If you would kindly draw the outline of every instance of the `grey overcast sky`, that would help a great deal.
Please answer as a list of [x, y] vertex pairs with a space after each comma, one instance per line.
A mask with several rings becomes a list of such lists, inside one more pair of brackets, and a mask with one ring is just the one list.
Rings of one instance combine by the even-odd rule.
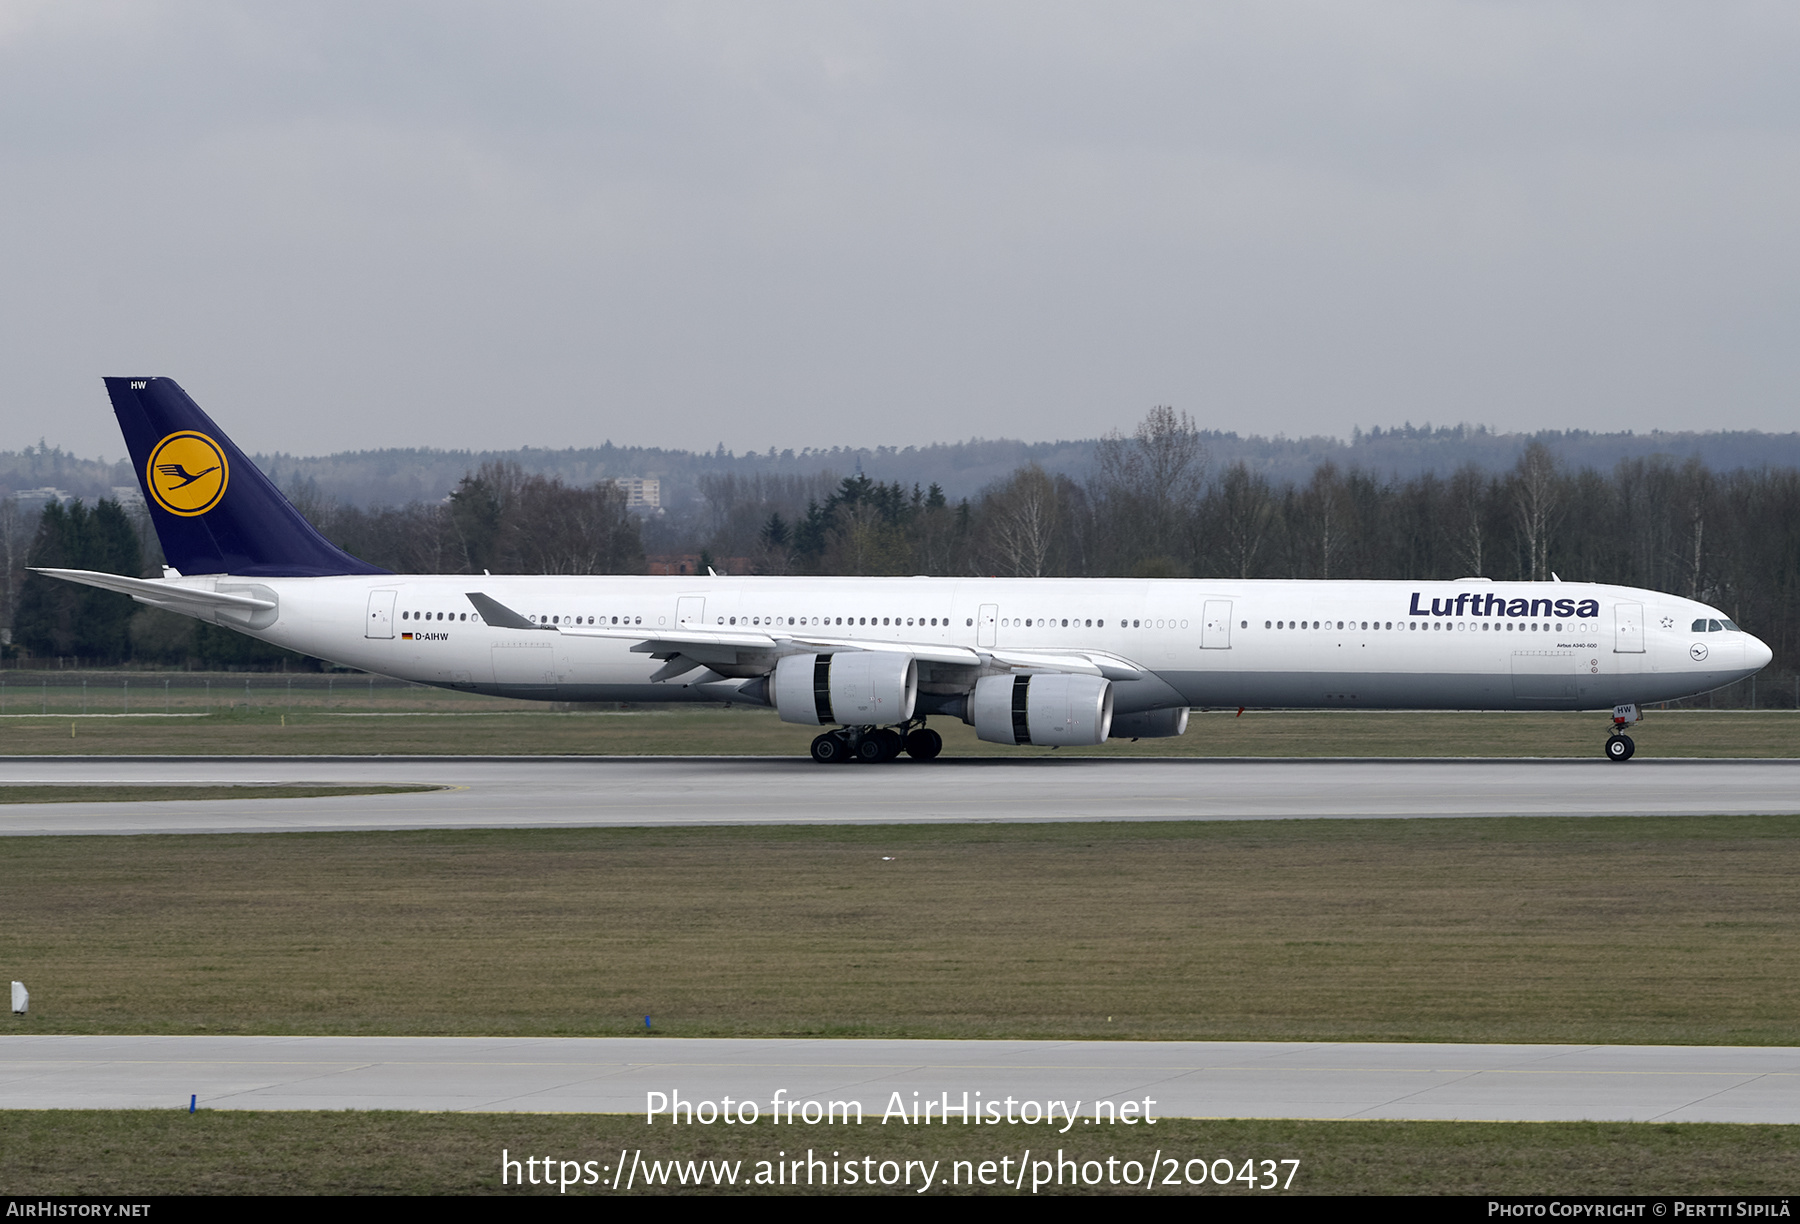
[[691, 448], [929, 443], [978, 435], [1049, 439], [1128, 430], [1152, 404], [1171, 404], [1210, 428], [1296, 435], [1426, 420], [1524, 428], [1800, 428], [1800, 7], [1791, 3], [977, 3], [396, 3], [0, 0], [0, 449], [45, 439], [88, 455], [122, 452], [99, 380], [104, 373], [173, 375], [248, 449], [312, 453], [379, 446], [558, 447], [612, 441]]

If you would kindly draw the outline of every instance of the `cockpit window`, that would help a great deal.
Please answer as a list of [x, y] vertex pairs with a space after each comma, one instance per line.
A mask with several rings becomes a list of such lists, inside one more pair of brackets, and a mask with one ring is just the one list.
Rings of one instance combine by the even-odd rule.
[[1721, 622], [1725, 630], [1735, 632], [1741, 632], [1741, 629], [1733, 622], [1729, 620], [1725, 620]]
[[1691, 631], [1697, 633], [1707, 632], [1707, 622], [1705, 618], [1701, 618], [1693, 621]]

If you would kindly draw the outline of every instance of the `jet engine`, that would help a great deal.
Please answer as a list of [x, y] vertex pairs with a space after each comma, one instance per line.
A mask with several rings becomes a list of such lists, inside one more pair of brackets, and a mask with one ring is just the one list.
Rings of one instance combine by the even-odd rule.
[[888, 725], [905, 722], [912, 717], [917, 691], [917, 661], [910, 656], [895, 653], [864, 651], [842, 651], [829, 654], [789, 655], [779, 659], [769, 687], [780, 718], [786, 722], [813, 725]]
[[1113, 697], [1111, 681], [1094, 676], [1057, 673], [1030, 673], [986, 676], [977, 681], [970, 703], [970, 718], [978, 738], [988, 742], [1053, 746], [1097, 745], [1106, 741], [1112, 721]]
[[1111, 725], [1110, 738], [1154, 738], [1182, 736], [1187, 729], [1189, 718], [1188, 707], [1180, 707], [1116, 715]]

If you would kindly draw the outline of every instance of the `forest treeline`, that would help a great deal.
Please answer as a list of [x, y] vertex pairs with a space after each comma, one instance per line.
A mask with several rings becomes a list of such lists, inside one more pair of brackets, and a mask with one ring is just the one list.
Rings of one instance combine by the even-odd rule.
[[[1275, 481], [1241, 461], [1219, 464], [1187, 414], [1158, 407], [1130, 434], [1101, 439], [1086, 474], [1052, 473], [1028, 462], [974, 496], [952, 500], [937, 484], [910, 486], [857, 474], [716, 473], [700, 477], [701, 498], [685, 513], [642, 520], [607, 481], [579, 487], [495, 460], [467, 473], [445, 500], [365, 510], [300, 487], [289, 495], [327, 537], [362, 558], [399, 572], [643, 573], [646, 551], [745, 559], [756, 574], [1211, 577], [1295, 579], [1450, 579], [1477, 574], [1499, 580], [1608, 582], [1672, 592], [1714, 604], [1775, 649], [1771, 678], [1794, 673], [1800, 627], [1800, 470], [1788, 466], [1713, 471], [1696, 458], [1633, 457], [1604, 470], [1566, 465], [1547, 445], [1532, 443], [1509, 470], [1494, 471], [1471, 464], [1453, 473], [1392, 477], [1324, 461], [1303, 480]], [[13, 547], [8, 555], [7, 610], [15, 644], [37, 655], [61, 650], [80, 636], [51, 626], [31, 580], [20, 582]], [[123, 511], [104, 502], [98, 510], [47, 510], [29, 550], [31, 557], [70, 556], [69, 533], [119, 539]], [[103, 638], [118, 657], [171, 662], [184, 649], [214, 648], [211, 640], [170, 640], [135, 623], [125, 632], [78, 639], [93, 650]], [[140, 567], [155, 571], [154, 540], [139, 525]], [[66, 595], [59, 616], [86, 615]]]
[[[487, 451], [405, 448], [340, 452], [322, 455], [254, 454], [252, 460], [286, 490], [310, 488], [325, 498], [365, 509], [442, 499], [464, 476], [490, 463], [517, 464], [522, 471], [581, 488], [610, 478], [657, 478], [662, 506], [679, 516], [700, 507], [703, 481], [719, 476], [809, 478], [822, 471], [867, 472], [876, 480], [926, 488], [936, 482], [953, 502], [971, 497], [1033, 462], [1047, 472], [1086, 480], [1095, 468], [1102, 439], [1090, 437], [1039, 442], [982, 437], [920, 446], [822, 446], [737, 452], [607, 444], [558, 448], [529, 447]], [[1504, 432], [1476, 424], [1409, 424], [1353, 430], [1350, 437], [1245, 435], [1223, 430], [1200, 430], [1212, 471], [1221, 472], [1240, 462], [1279, 485], [1304, 482], [1325, 462], [1401, 480], [1431, 472], [1445, 477], [1469, 465], [1498, 473], [1509, 469], [1533, 441], [1548, 446], [1569, 469], [1590, 467], [1610, 472], [1621, 460], [1665, 454], [1696, 457], [1717, 472], [1764, 466], [1800, 467], [1800, 432], [1724, 431], [1649, 432], [1562, 430]], [[19, 450], [0, 450], [0, 501], [16, 492], [52, 487], [89, 502], [136, 484], [139, 475], [131, 462], [87, 459], [42, 442]]]

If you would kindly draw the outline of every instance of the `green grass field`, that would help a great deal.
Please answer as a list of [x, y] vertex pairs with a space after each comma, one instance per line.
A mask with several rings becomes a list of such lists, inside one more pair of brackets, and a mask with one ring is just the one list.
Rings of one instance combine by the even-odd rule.
[[31, 1015], [6, 1019], [6, 1032], [640, 1035], [648, 1013], [657, 1035], [954, 1037], [1800, 1044], [1800, 819], [1716, 817], [473, 831], [0, 839], [0, 963], [33, 989]]
[[[394, 694], [387, 708], [369, 710], [259, 705], [175, 714], [17, 714], [0, 718], [0, 755], [199, 754], [350, 754], [805, 755], [816, 729], [783, 723], [770, 710], [743, 708], [565, 710], [419, 689], [417, 701]], [[1186, 736], [1057, 751], [1059, 755], [1179, 757], [1424, 756], [1599, 757], [1609, 721], [1599, 714], [1344, 711], [1325, 712], [1222, 712], [1195, 712]], [[1800, 757], [1800, 716], [1791, 711], [1651, 711], [1633, 732], [1640, 757]], [[938, 718], [930, 724], [944, 736], [946, 755], [1030, 758], [1052, 751], [983, 743], [960, 721]]]
[[[183, 1112], [167, 1111], [0, 1111], [0, 1181], [10, 1194], [562, 1194], [558, 1186], [500, 1186], [502, 1152], [563, 1160], [592, 1161], [605, 1177], [623, 1148], [651, 1161], [724, 1160], [742, 1162], [732, 1190], [690, 1186], [685, 1193], [797, 1193], [795, 1186], [757, 1186], [758, 1163], [804, 1155], [809, 1140], [823, 1158], [936, 1162], [939, 1178], [972, 1176], [982, 1160], [1018, 1162], [1028, 1147], [1033, 1160], [1116, 1161], [1116, 1177], [1135, 1176], [1159, 1151], [1205, 1185], [1107, 1185], [1101, 1165], [1088, 1171], [1103, 1184], [1079, 1189], [1046, 1187], [1041, 1193], [1276, 1195], [1291, 1173], [1281, 1160], [1297, 1160], [1288, 1194], [1522, 1194], [1747, 1195], [1791, 1193], [1800, 1152], [1800, 1127], [1702, 1125], [1161, 1120], [1156, 1126], [1059, 1136], [1017, 1133], [1040, 1128], [899, 1128], [872, 1124], [830, 1136], [778, 1134], [769, 1125], [649, 1130], [638, 1117], [623, 1115]], [[1247, 1160], [1258, 1187], [1210, 1180], [1219, 1159], [1241, 1174]], [[964, 1184], [931, 1192], [1015, 1194], [1014, 1189]], [[674, 1175], [667, 1185], [635, 1186], [638, 1193], [683, 1193]], [[613, 1194], [611, 1187], [575, 1185], [568, 1194]], [[865, 1187], [839, 1187], [809, 1193], [869, 1193]]]

